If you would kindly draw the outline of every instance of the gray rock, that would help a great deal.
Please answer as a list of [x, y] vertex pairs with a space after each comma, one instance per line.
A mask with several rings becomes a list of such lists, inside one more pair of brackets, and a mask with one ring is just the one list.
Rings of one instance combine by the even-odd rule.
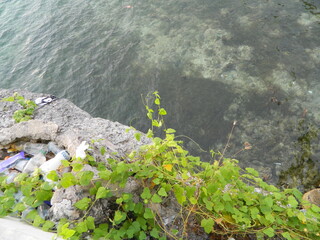
[[[5, 145], [20, 139], [55, 141], [58, 145], [66, 148], [73, 156], [77, 147], [82, 141], [90, 142], [95, 139], [93, 145], [95, 150], [99, 150], [102, 146], [106, 147], [106, 156], [96, 156], [100, 159], [113, 156], [117, 158], [122, 158], [128, 153], [142, 145], [146, 144], [151, 141], [147, 137], [142, 137], [140, 142], [136, 141], [134, 137], [134, 131], [125, 132], [129, 127], [119, 123], [100, 118], [93, 118], [86, 112], [82, 110], [66, 99], [58, 99], [51, 103], [38, 108], [35, 112], [33, 120], [16, 124], [11, 117], [16, 110], [21, 109], [20, 105], [14, 102], [0, 102], [0, 132], [0, 145]], [[0, 89], [0, 99], [11, 96], [16, 92], [28, 99], [34, 100], [39, 97], [43, 97], [47, 95], [27, 92], [22, 90], [10, 90]], [[96, 151], [97, 155], [100, 152]]]
[[53, 139], [57, 136], [58, 126], [58, 125], [52, 122], [48, 122], [46, 123], [42, 121], [38, 120], [29, 120], [29, 121], [17, 123], [10, 127], [0, 129], [0, 141], [1, 145], [5, 145], [14, 142], [19, 139], [25, 138], [26, 139], [35, 139], [48, 140]]
[[[134, 135], [135, 131], [126, 131], [129, 127], [119, 123], [100, 118], [93, 118], [86, 112], [82, 110], [66, 99], [58, 99], [35, 110], [34, 119], [26, 122], [15, 123], [11, 117], [16, 110], [21, 109], [20, 105], [14, 102], [0, 102], [0, 137], [0, 146], [16, 142], [20, 140], [29, 141], [36, 141], [40, 140], [45, 142], [54, 141], [58, 145], [65, 148], [69, 152], [71, 156], [75, 155], [76, 149], [82, 141], [92, 142], [90, 153], [94, 156], [96, 160], [105, 162], [106, 158], [124, 159], [127, 154], [145, 144], [150, 143], [149, 139], [143, 135], [140, 142], [135, 139]], [[62, 218], [66, 218], [70, 220], [75, 220], [80, 218], [82, 213], [72, 205], [84, 197], [89, 197], [88, 187], [73, 186], [66, 189], [56, 189], [51, 200], [52, 206], [49, 211], [50, 219], [57, 222]], [[111, 211], [110, 206], [111, 203], [106, 200], [99, 200], [90, 211], [89, 215], [94, 216], [97, 222], [103, 222]], [[134, 193], [134, 199], [138, 202], [141, 185], [133, 179], [129, 179], [127, 185], [122, 189], [115, 185], [107, 186], [117, 191], [115, 195], [119, 196], [124, 192]], [[0, 99], [12, 96], [15, 91], [27, 99], [34, 100], [39, 97], [44, 97], [44, 94], [38, 94], [17, 90], [8, 90], [0, 89]], [[85, 165], [83, 171], [93, 171], [97, 178], [97, 170], [88, 165]], [[100, 152], [101, 147], [105, 147], [106, 153], [102, 156]]]
[[57, 189], [54, 193], [51, 202], [52, 206], [49, 211], [49, 218], [53, 221], [58, 222], [61, 218], [66, 218], [70, 220], [76, 220], [80, 218], [81, 216], [81, 211], [74, 207], [73, 205], [78, 201], [85, 197], [89, 197], [89, 193], [85, 194], [83, 190], [80, 186], [71, 186], [71, 187], [64, 189], [65, 188]]

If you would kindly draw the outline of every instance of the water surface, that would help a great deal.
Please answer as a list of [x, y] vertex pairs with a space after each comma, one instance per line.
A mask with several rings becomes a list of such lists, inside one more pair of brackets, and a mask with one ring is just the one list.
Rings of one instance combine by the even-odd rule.
[[[141, 98], [151, 91], [159, 90], [169, 115], [166, 119], [167, 125], [177, 129], [179, 134], [191, 137], [205, 150], [223, 151], [233, 124], [237, 121], [225, 156], [238, 158], [242, 166], [252, 166], [260, 170], [264, 178], [282, 185], [310, 188], [319, 184], [319, 129], [320, 109], [319, 105], [320, 79], [320, 2], [309, 0], [241, 0], [212, 0], [150, 1], [81, 0], [74, 2], [59, 0], [47, 0], [21, 1], [0, 1], [0, 88], [20, 88], [38, 92], [45, 92], [69, 99], [94, 116], [106, 118], [136, 127], [144, 131], [150, 126], [144, 116], [144, 108]], [[190, 150], [200, 154], [199, 148], [184, 138]], [[252, 144], [252, 150], [241, 151], [245, 142]]]

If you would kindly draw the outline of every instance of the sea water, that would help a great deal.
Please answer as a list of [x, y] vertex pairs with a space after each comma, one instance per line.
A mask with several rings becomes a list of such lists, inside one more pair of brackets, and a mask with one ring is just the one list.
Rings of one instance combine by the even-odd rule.
[[144, 116], [144, 104], [148, 93], [159, 90], [163, 105], [167, 110], [166, 125], [176, 129], [190, 151], [200, 155], [213, 149], [217, 152], [224, 152], [224, 156], [238, 159], [243, 167], [255, 167], [266, 180], [286, 186], [312, 187], [319, 184], [319, 163], [320, 159], [319, 134], [320, 106], [319, 102], [320, 82], [320, 5], [318, 1], [308, 0], [240, 0], [183, 0], [179, 1], [125, 0], [82, 0], [76, 1], [54, 0], [35, 0], [31, 1], [3, 0], [0, 5], [0, 87], [20, 89], [46, 93], [67, 98], [94, 116], [107, 118], [146, 131], [150, 125]]

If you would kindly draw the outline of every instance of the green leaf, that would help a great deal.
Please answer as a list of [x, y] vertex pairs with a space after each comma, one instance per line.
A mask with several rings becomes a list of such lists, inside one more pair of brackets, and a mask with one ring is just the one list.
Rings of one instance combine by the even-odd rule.
[[86, 210], [89, 206], [90, 202], [91, 204], [91, 199], [86, 197], [78, 201], [74, 204], [74, 206], [81, 210]]
[[96, 240], [105, 237], [108, 232], [108, 228], [109, 228], [108, 224], [104, 223], [105, 224], [99, 224], [99, 226], [98, 227], [94, 229], [94, 238], [92, 239]]
[[273, 204], [273, 200], [272, 197], [268, 196], [269, 197], [265, 197], [262, 201], [262, 205], [263, 204], [271, 208]]
[[33, 222], [33, 226], [38, 227], [43, 223], [46, 221], [43, 219], [38, 215], [36, 215]]
[[27, 178], [28, 174], [26, 173], [21, 173], [19, 174], [14, 178], [14, 182], [20, 182], [26, 179], [24, 178]]
[[269, 214], [265, 214], [265, 219], [267, 220], [271, 223], [275, 222], [275, 219], [271, 213], [267, 213]]
[[160, 99], [158, 98], [156, 98], [154, 102], [156, 105], [160, 105]]
[[31, 211], [26, 215], [26, 219], [33, 221], [34, 220], [37, 215], [38, 217], [38, 213], [37, 210], [33, 210]]
[[79, 172], [78, 175], [80, 178], [79, 182], [81, 186], [87, 186], [91, 183], [92, 177], [93, 179], [94, 173], [91, 171], [81, 171], [83, 172]]
[[316, 213], [320, 213], [320, 207], [316, 206], [317, 205], [312, 204], [311, 209], [313, 211]]
[[224, 204], [219, 201], [215, 201], [214, 204], [214, 210], [217, 212], [223, 211], [224, 209]]
[[32, 191], [32, 185], [25, 184], [24, 187], [21, 188], [21, 192], [22, 192], [24, 196], [30, 196]]
[[76, 162], [71, 164], [72, 166], [72, 171], [77, 172], [81, 171], [83, 169], [84, 165], [82, 163], [78, 163]]
[[49, 191], [53, 189], [52, 183], [46, 182], [44, 182], [41, 186], [42, 189], [44, 190], [48, 190]]
[[140, 202], [136, 204], [134, 208], [134, 213], [138, 214], [142, 214], [144, 209], [144, 207], [142, 203]]
[[76, 225], [75, 230], [80, 233], [87, 232], [88, 230], [88, 228], [86, 222], [78, 222]]
[[149, 129], [146, 135], [148, 138], [152, 138], [153, 136], [154, 135], [152, 130], [150, 129]]
[[185, 180], [190, 178], [189, 173], [187, 170], [183, 170], [182, 174], [181, 175], [182, 179]]
[[209, 201], [207, 197], [205, 197], [202, 199], [205, 204], [207, 209], [210, 211], [212, 211], [213, 207], [213, 205], [214, 205], [212, 201]]
[[105, 147], [101, 147], [100, 150], [101, 155], [103, 155], [103, 157], [106, 152], [106, 148]]
[[260, 176], [259, 175], [259, 174], [255, 169], [251, 168], [245, 168], [247, 172], [251, 174], [256, 177]]
[[101, 171], [98, 173], [99, 177], [105, 180], [110, 180], [111, 172], [110, 170], [103, 170], [105, 171]]
[[297, 214], [297, 216], [301, 222], [305, 223], [307, 219], [306, 218], [305, 214], [304, 213], [299, 211]]
[[263, 234], [264, 232], [268, 237], [272, 237], [276, 234], [274, 234], [274, 229], [270, 227], [268, 228], [263, 230]]
[[176, 132], [177, 131], [171, 128], [169, 128], [164, 131], [168, 134], [171, 134]]
[[61, 230], [58, 234], [62, 236], [63, 238], [67, 239], [73, 236], [76, 232], [75, 230], [71, 229], [68, 228], [69, 224], [70, 223], [68, 223], [64, 224], [61, 228]]
[[64, 167], [69, 167], [70, 166], [70, 162], [67, 160], [63, 159], [62, 161], [61, 159], [61, 165]]
[[110, 191], [111, 190], [109, 190], [104, 187], [99, 187], [97, 192], [96, 195], [96, 199], [99, 199], [107, 197], [107, 196]]
[[280, 234], [282, 235], [282, 236], [288, 240], [292, 240], [291, 236], [289, 232], [284, 232]]
[[167, 113], [165, 109], [164, 108], [160, 108], [159, 111], [159, 115], [167, 115]]
[[271, 210], [272, 212], [271, 207], [265, 205], [261, 205], [260, 207], [260, 211], [264, 214], [267, 214], [271, 212]]
[[289, 208], [285, 210], [287, 211], [286, 212], [289, 217], [291, 217], [295, 216], [295, 212], [291, 209], [293, 208]]
[[23, 200], [24, 203], [30, 206], [32, 206], [36, 199], [36, 197], [34, 196], [27, 196], [29, 197], [24, 197]]
[[[19, 204], [18, 202], [12, 210], [12, 212], [20, 211], [20, 212], [24, 211], [27, 207], [26, 206], [23, 202], [19, 202]], [[0, 202], [1, 204], [1, 199]]]
[[140, 231], [140, 223], [138, 221], [134, 221], [130, 226], [127, 231], [128, 236], [130, 239], [133, 238], [134, 234]]
[[145, 219], [153, 219], [154, 217], [154, 215], [151, 209], [149, 208], [145, 208], [145, 212], [143, 216], [144, 216]]
[[207, 218], [209, 219], [202, 219], [201, 221], [201, 225], [204, 229], [207, 234], [211, 233], [213, 229], [214, 224], [215, 224], [214, 220], [211, 218]]
[[260, 212], [258, 208], [256, 207], [250, 207], [250, 209], [249, 210], [251, 215], [253, 219], [256, 219], [258, 216]]
[[179, 230], [175, 229], [171, 229], [171, 233], [174, 235], [177, 235], [179, 232]]
[[61, 179], [60, 183], [63, 188], [67, 188], [76, 184], [76, 179], [74, 175], [72, 173], [68, 172], [66, 173], [64, 173]]
[[46, 176], [48, 179], [54, 181], [58, 181], [59, 179], [59, 177], [56, 171], [53, 170], [49, 172]]
[[147, 116], [151, 121], [153, 117], [151, 112], [149, 112], [148, 111]]
[[6, 101], [11, 102], [15, 101], [15, 98], [13, 96], [9, 96], [11, 97], [4, 98], [0, 101]]
[[159, 237], [159, 230], [155, 228], [154, 228], [150, 231], [150, 235], [155, 238], [158, 239]]
[[157, 185], [159, 185], [161, 183], [161, 179], [160, 178], [156, 178], [151, 181]]
[[298, 199], [301, 199], [303, 194], [297, 189], [295, 188], [291, 190], [293, 191], [292, 192], [294, 196]]
[[196, 198], [192, 197], [190, 197], [189, 200], [191, 204], [197, 204], [197, 202], [198, 202]]
[[140, 141], [141, 139], [141, 133], [138, 133], [138, 132], [134, 134], [135, 137], [137, 141]]
[[87, 228], [91, 230], [95, 229], [94, 217], [90, 216], [88, 216], [86, 220]]
[[168, 195], [166, 191], [163, 187], [161, 187], [158, 192], [159, 195], [164, 197], [168, 196]]
[[47, 220], [48, 221], [45, 221], [42, 227], [43, 232], [44, 231], [48, 231], [55, 226], [55, 223], [51, 221]]
[[186, 197], [184, 192], [184, 188], [178, 185], [175, 185], [174, 188], [174, 193], [177, 200], [180, 205], [182, 205], [185, 201], [186, 203]]
[[288, 202], [292, 208], [296, 208], [298, 206], [298, 202], [296, 201], [295, 197], [291, 196], [288, 197]]
[[152, 126], [159, 127], [160, 127], [160, 122], [156, 121], [158, 120], [153, 119], [152, 122]]
[[137, 217], [136, 221], [139, 222], [140, 226], [141, 229], [146, 230], [147, 228], [147, 223], [146, 219], [143, 219], [145, 218], [138, 216], [140, 217]]
[[151, 199], [152, 202], [155, 203], [161, 203], [162, 202], [162, 198], [157, 194], [154, 194]]
[[120, 223], [126, 219], [126, 213], [125, 213], [121, 211], [117, 210], [115, 213], [114, 218], [114, 222], [115, 224], [119, 224]]
[[150, 189], [146, 187], [145, 187], [141, 195], [141, 198], [144, 199], [150, 199], [152, 196], [150, 192]]
[[144, 233], [146, 232], [140, 231], [139, 238], [139, 240], [143, 240], [147, 239], [147, 235]]
[[124, 202], [129, 202], [132, 198], [132, 194], [128, 193], [123, 193], [122, 196]]
[[50, 200], [53, 194], [50, 188], [50, 190], [43, 190], [41, 189], [35, 192], [35, 196], [38, 201], [43, 201]]
[[124, 198], [117, 198], [116, 200], [116, 204], [120, 205], [121, 203], [122, 205], [123, 199]]
[[229, 194], [225, 193], [224, 193], [222, 198], [223, 198], [224, 201], [232, 201], [232, 200]]

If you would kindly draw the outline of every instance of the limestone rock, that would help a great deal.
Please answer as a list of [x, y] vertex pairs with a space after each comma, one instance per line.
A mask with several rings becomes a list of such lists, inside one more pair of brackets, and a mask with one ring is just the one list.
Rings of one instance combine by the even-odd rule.
[[58, 129], [58, 125], [52, 122], [48, 122], [46, 123], [40, 120], [29, 120], [29, 121], [17, 123], [10, 127], [6, 128], [1, 128], [0, 131], [0, 143], [3, 145], [11, 143], [17, 140], [22, 138], [31, 139], [36, 139], [47, 140], [54, 139], [57, 135]]
[[320, 188], [316, 188], [318, 189], [314, 189], [307, 192], [303, 195], [303, 200], [309, 201], [309, 202], [318, 206], [319, 208], [320, 206]]
[[62, 218], [66, 218], [70, 220], [75, 220], [80, 218], [81, 216], [81, 211], [80, 211], [72, 205], [83, 198], [88, 196], [88, 194], [85, 194], [80, 186], [71, 186], [71, 187], [64, 189], [65, 188], [57, 189], [55, 192], [51, 200], [51, 204], [55, 207], [51, 207], [49, 215], [51, 219], [52, 220], [57, 222]]
[[[22, 107], [18, 103], [12, 102], [0, 102], [0, 142], [0, 146], [9, 144], [19, 140], [32, 141], [55, 141], [60, 147], [64, 147], [69, 152], [71, 156], [75, 156], [76, 149], [83, 140], [90, 143], [91, 147], [90, 154], [94, 156], [97, 161], [106, 162], [107, 157], [121, 160], [125, 159], [127, 154], [150, 142], [150, 140], [142, 134], [141, 141], [137, 141], [134, 136], [135, 131], [126, 131], [129, 127], [119, 123], [100, 118], [93, 118], [86, 112], [82, 110], [66, 99], [58, 99], [48, 104], [37, 108], [34, 115], [34, 119], [16, 124], [12, 118], [13, 113]], [[66, 189], [56, 189], [51, 200], [52, 206], [49, 211], [50, 219], [57, 222], [62, 218], [66, 218], [70, 220], [80, 219], [82, 213], [72, 205], [84, 197], [91, 197], [87, 188], [82, 186], [73, 186]], [[91, 210], [89, 214], [95, 217], [95, 221], [99, 223], [105, 221], [112, 211], [112, 201], [99, 199]], [[114, 185], [107, 186], [116, 191], [115, 195], [119, 196], [124, 192], [133, 193], [135, 201], [139, 201], [139, 194], [142, 188], [139, 182], [133, 179], [129, 179], [127, 185], [122, 189]], [[0, 99], [12, 96], [16, 91], [26, 99], [36, 100], [36, 98], [47, 96], [43, 94], [32, 93], [20, 90], [8, 90], [0, 89]], [[84, 165], [83, 171], [91, 171], [95, 173], [95, 177], [97, 177], [97, 170], [88, 165]], [[106, 151], [103, 157], [100, 151], [103, 146]]]

